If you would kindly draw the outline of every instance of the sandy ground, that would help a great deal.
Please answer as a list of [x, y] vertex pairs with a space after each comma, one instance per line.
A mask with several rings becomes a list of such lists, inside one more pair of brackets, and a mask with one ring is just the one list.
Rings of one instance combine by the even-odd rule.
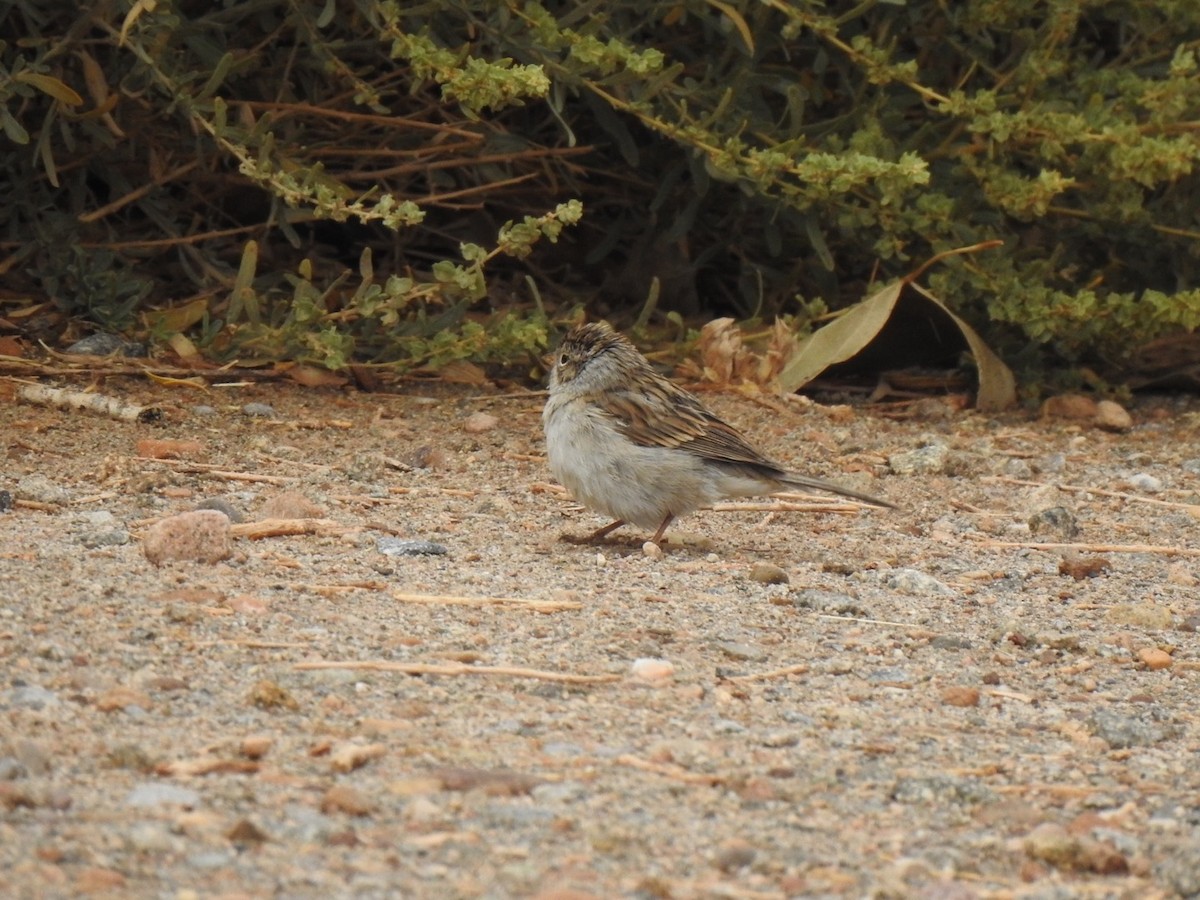
[[[1134, 429], [1117, 435], [1075, 423], [951, 412], [936, 401], [888, 411], [789, 403], [775, 410], [733, 395], [710, 395], [712, 406], [793, 467], [875, 492], [901, 505], [899, 512], [792, 502], [793, 509], [700, 512], [679, 523], [664, 554], [647, 553], [636, 530], [597, 548], [560, 541], [604, 524], [551, 486], [540, 435], [540, 399], [415, 383], [404, 395], [347, 394], [269, 385], [188, 394], [115, 379], [104, 390], [164, 409], [164, 425], [140, 424], [0, 400], [1, 484], [17, 501], [0, 519], [0, 894], [6, 897], [782, 898], [787, 897], [1200, 897], [1200, 730], [1197, 725], [1200, 459], [1195, 401], [1152, 397], [1133, 406]], [[142, 541], [158, 520], [214, 502], [241, 519], [226, 561], [150, 563]], [[143, 459], [144, 439], [193, 441], [176, 460]], [[379, 549], [402, 538], [437, 544], [445, 554], [386, 555]], [[310, 515], [307, 526], [255, 526], [255, 521]], [[251, 403], [268, 404], [274, 415], [246, 415]]]

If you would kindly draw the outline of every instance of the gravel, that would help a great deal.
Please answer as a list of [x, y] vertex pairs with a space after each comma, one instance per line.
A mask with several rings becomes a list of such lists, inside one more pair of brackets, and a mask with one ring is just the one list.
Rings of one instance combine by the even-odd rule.
[[[11, 509], [0, 517], [0, 882], [5, 896], [486, 898], [1161, 897], [1200, 895], [1197, 675], [1200, 671], [1200, 547], [1192, 400], [1146, 398], [1133, 407], [1131, 428], [1106, 432], [1087, 421], [932, 413], [887, 417], [843, 406], [775, 411], [720, 393], [706, 399], [776, 456], [819, 477], [855, 477], [901, 510], [700, 512], [675, 524], [659, 554], [643, 548], [647, 535], [624, 528], [603, 548], [561, 542], [604, 524], [551, 485], [540, 434], [540, 400], [420, 382], [410, 395], [369, 396], [265, 385], [223, 390], [205, 409], [151, 386], [124, 385], [129, 400], [164, 409], [161, 428], [32, 406], [0, 405]], [[210, 546], [183, 530], [149, 562], [144, 543], [165, 522], [235, 519], [196, 506], [247, 512]], [[149, 437], [196, 441], [182, 459], [139, 459], [137, 441]], [[258, 511], [310, 508], [315, 516], [256, 530]]]

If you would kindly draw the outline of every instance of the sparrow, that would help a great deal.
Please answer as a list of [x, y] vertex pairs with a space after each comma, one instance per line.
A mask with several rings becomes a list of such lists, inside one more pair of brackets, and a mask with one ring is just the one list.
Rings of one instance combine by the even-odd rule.
[[761, 453], [738, 430], [708, 410], [697, 397], [660, 375], [630, 341], [602, 321], [575, 326], [565, 336], [555, 356], [542, 418], [551, 473], [586, 507], [615, 519], [592, 534], [588, 540], [597, 541], [627, 523], [654, 532], [653, 543], [660, 543], [668, 527], [678, 517], [725, 499], [766, 495], [791, 488], [814, 489], [845, 496], [874, 506], [896, 508], [888, 501], [790, 470]]

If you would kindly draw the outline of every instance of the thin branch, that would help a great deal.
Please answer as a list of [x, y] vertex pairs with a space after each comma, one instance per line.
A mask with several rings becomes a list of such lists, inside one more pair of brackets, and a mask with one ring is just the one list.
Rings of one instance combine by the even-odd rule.
[[474, 675], [525, 678], [571, 684], [594, 684], [615, 682], [622, 678], [618, 675], [582, 675], [518, 667], [498, 666], [477, 666], [454, 663], [433, 664], [425, 663], [405, 663], [385, 661], [315, 661], [295, 664], [293, 668], [299, 671], [324, 670], [369, 671], [395, 672], [412, 675], [432, 675], [459, 676]]

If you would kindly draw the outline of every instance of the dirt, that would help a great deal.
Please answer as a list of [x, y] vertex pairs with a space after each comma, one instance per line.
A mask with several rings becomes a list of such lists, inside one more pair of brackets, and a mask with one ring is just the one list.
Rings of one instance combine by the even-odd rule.
[[[774, 510], [702, 511], [679, 522], [662, 554], [629, 528], [599, 547], [562, 541], [605, 524], [552, 485], [540, 441], [540, 396], [415, 383], [398, 395], [367, 395], [269, 385], [213, 388], [200, 395], [112, 380], [102, 390], [164, 411], [159, 425], [0, 400], [1, 484], [17, 501], [0, 519], [0, 892], [6, 897], [428, 897], [432, 898], [1165, 897], [1200, 895], [1199, 587], [1197, 402], [1147, 397], [1133, 406], [1133, 429], [1111, 434], [1079, 422], [956, 412], [937, 401], [869, 409], [840, 405], [841, 397], [763, 405], [728, 393], [705, 395], [717, 411], [793, 467], [877, 493], [902, 507], [890, 512], [815, 498]], [[148, 562], [144, 542], [158, 521], [216, 502], [237, 519], [227, 560]], [[410, 549], [446, 552], [390, 557], [379, 548], [398, 539], [427, 542]], [[143, 439], [187, 441], [170, 460], [138, 455], [170, 451]]]

